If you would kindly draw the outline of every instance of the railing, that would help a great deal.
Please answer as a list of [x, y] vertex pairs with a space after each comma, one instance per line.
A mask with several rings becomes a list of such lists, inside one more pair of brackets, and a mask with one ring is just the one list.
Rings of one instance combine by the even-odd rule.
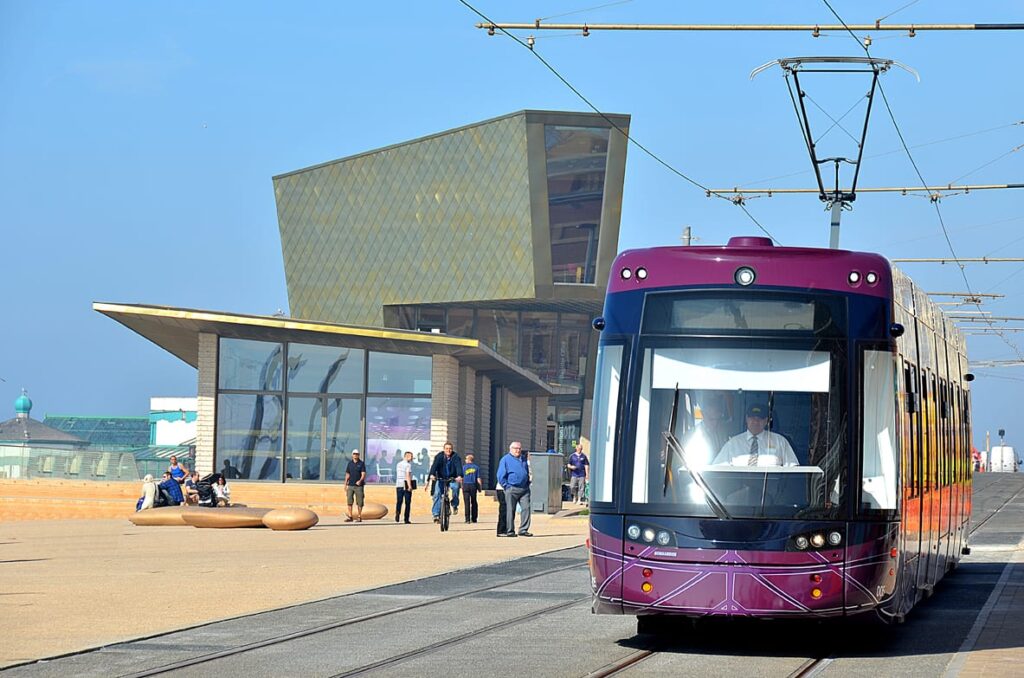
[[134, 457], [130, 452], [89, 449], [72, 449], [29, 446], [0, 446], [0, 478], [14, 479], [51, 478], [94, 480], [138, 480], [140, 476]]

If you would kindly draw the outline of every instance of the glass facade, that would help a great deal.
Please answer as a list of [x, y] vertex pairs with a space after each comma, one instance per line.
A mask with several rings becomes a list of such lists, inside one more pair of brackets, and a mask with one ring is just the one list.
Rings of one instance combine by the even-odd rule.
[[594, 284], [607, 161], [610, 129], [553, 125], [545, 125], [545, 142], [553, 283]]
[[347, 460], [354, 449], [364, 450], [369, 482], [392, 482], [397, 450], [413, 450], [416, 462], [428, 464], [431, 408], [431, 357], [366, 351], [344, 347], [221, 338], [219, 355], [216, 445], [216, 466], [228, 460], [240, 479], [280, 481], [285, 480], [342, 481]]

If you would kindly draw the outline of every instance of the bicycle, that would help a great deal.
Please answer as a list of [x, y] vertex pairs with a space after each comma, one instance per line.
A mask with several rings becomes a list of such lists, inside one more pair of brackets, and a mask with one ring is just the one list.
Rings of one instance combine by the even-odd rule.
[[451, 484], [456, 479], [439, 479], [434, 482], [442, 483], [441, 512], [439, 521], [441, 533], [449, 530], [450, 518], [452, 512], [451, 505], [450, 488]]

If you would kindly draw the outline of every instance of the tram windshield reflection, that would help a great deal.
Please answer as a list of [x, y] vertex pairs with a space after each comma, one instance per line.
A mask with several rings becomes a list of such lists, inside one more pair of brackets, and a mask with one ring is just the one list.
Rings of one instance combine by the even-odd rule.
[[845, 458], [846, 420], [842, 403], [842, 358], [831, 350], [765, 347], [707, 348], [689, 345], [648, 348], [644, 351], [637, 415], [632, 495], [633, 504], [657, 505], [668, 513], [681, 515], [754, 518], [818, 517], [834, 515], [841, 506]]

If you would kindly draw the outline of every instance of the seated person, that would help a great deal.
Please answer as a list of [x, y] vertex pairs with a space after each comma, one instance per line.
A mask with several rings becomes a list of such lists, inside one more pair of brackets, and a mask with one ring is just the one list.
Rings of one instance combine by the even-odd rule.
[[782, 436], [766, 429], [768, 418], [768, 407], [762, 404], [754, 404], [748, 408], [746, 415], [747, 430], [729, 439], [712, 463], [718, 465], [748, 466], [798, 466], [799, 462], [788, 441]]
[[227, 484], [224, 476], [220, 475], [217, 479], [217, 483], [213, 487], [215, 493], [217, 506], [230, 506], [230, 488]]
[[142, 496], [138, 505], [137, 510], [144, 510], [154, 507], [158, 494], [158, 488], [153, 476], [147, 473], [143, 480]]
[[199, 481], [199, 473], [194, 470], [185, 481], [183, 486], [185, 502], [187, 504], [198, 504], [199, 500], [199, 493], [197, 488], [197, 484]]
[[163, 480], [159, 483], [158, 488], [160, 493], [163, 498], [161, 505], [170, 506], [176, 506], [184, 503], [184, 497], [182, 493], [181, 486], [173, 478], [170, 471], [165, 471], [163, 475]]

